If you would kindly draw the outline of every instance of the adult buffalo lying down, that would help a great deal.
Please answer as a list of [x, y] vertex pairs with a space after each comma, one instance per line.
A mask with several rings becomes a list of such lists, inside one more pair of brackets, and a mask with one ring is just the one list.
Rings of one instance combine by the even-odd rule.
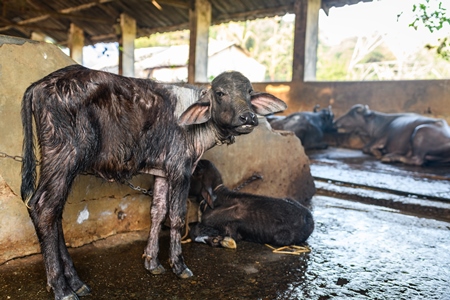
[[190, 236], [193, 241], [205, 243], [215, 247], [220, 246], [231, 248], [235, 248], [235, 241], [243, 240], [280, 246], [300, 244], [306, 241], [313, 231], [314, 227], [314, 222], [311, 212], [305, 207], [296, 201], [289, 199], [281, 199], [233, 191], [224, 186], [221, 175], [217, 168], [209, 160], [200, 160], [191, 180], [190, 196], [205, 200], [200, 204], [201, 222], [191, 225]]
[[291, 114], [284, 118], [268, 119], [270, 124], [273, 129], [278, 130], [292, 131], [301, 141], [303, 146], [306, 150], [315, 149], [324, 149], [328, 147], [327, 143], [323, 141], [324, 133], [326, 132], [335, 131], [333, 121], [334, 115], [331, 109], [331, 106], [325, 109], [318, 111], [319, 105], [316, 105], [312, 112], [298, 112]]
[[346, 114], [336, 120], [335, 124], [339, 132], [356, 132], [366, 136], [370, 139], [362, 149], [364, 153], [371, 154], [385, 162], [400, 162], [413, 165], [422, 165], [428, 162], [450, 162], [450, 131], [447, 123], [443, 120], [426, 117], [412, 113], [389, 114], [371, 111], [367, 105], [356, 104]]
[[[152, 224], [147, 245], [144, 252], [145, 268], [154, 274], [162, 273], [164, 269], [158, 259], [158, 235], [167, 211], [171, 222], [169, 259], [174, 273], [183, 278], [193, 276], [182, 258], [180, 229], [185, 221], [186, 205], [191, 175], [203, 152], [217, 144], [228, 144], [233, 142], [236, 135], [250, 133], [258, 123], [256, 113], [263, 115], [286, 109], [285, 103], [270, 94], [254, 92], [248, 79], [238, 72], [223, 73], [215, 78], [210, 89], [166, 85], [150, 80], [128, 78], [104, 72], [90, 70], [77, 64], [59, 70], [32, 84], [25, 92], [22, 104], [22, 117], [24, 136], [21, 196], [27, 204], [40, 243], [46, 269], [48, 286], [54, 291], [55, 299], [76, 299], [89, 293], [90, 289], [77, 275], [65, 244], [62, 228], [62, 214], [64, 205], [73, 182], [77, 175], [83, 172], [93, 173], [109, 181], [125, 182], [135, 174], [144, 173], [155, 175], [154, 194], [151, 211]], [[36, 161], [34, 152], [32, 120], [34, 116], [40, 152], [40, 176], [36, 187]]]

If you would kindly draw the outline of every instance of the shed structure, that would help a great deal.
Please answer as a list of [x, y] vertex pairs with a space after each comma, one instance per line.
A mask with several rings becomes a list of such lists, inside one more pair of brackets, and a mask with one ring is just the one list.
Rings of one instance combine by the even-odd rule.
[[41, 40], [47, 37], [51, 38], [56, 44], [69, 46], [72, 58], [79, 63], [82, 59], [81, 48], [85, 45], [90, 45], [101, 42], [119, 42], [120, 55], [119, 64], [119, 73], [130, 76], [134, 75], [134, 39], [154, 33], [190, 29], [190, 38], [188, 76], [188, 83], [202, 83], [208, 81], [208, 29], [210, 25], [233, 21], [249, 20], [291, 13], [295, 14], [294, 51], [292, 80], [288, 82], [275, 82], [255, 83], [254, 87], [274, 94], [288, 103], [288, 109], [282, 114], [288, 114], [299, 111], [311, 110], [316, 104], [325, 107], [332, 105], [336, 117], [342, 115], [353, 105], [359, 103], [369, 105], [371, 109], [388, 113], [405, 112], [413, 112], [450, 120], [450, 106], [446, 103], [450, 97], [450, 80], [349, 81], [333, 82], [315, 81], [318, 38], [318, 20], [319, 10], [323, 9], [328, 14], [330, 8], [356, 4], [362, 2], [371, 2], [371, 0], [233, 0], [226, 1], [216, 0], [28, 0], [7, 1], [0, 0], [2, 13], [0, 17], [0, 35], [4, 35]]
[[315, 69], [318, 28], [318, 13], [321, 8], [327, 12], [333, 6], [337, 7], [369, 0], [272, 0], [256, 1], [232, 0], [228, 1], [214, 0], [72, 0], [65, 1], [56, 0], [7, 1], [2, 0], [2, 17], [0, 17], [0, 34], [41, 40], [48, 36], [57, 44], [64, 45], [70, 48], [71, 58], [82, 64], [82, 47], [101, 42], [120, 42], [119, 73], [128, 76], [134, 76], [134, 39], [154, 33], [186, 29], [190, 29], [190, 45], [188, 75], [188, 82], [207, 82], [208, 42], [209, 25], [232, 21], [239, 21], [292, 13], [296, 14], [295, 40], [293, 70], [293, 80], [315, 79]]

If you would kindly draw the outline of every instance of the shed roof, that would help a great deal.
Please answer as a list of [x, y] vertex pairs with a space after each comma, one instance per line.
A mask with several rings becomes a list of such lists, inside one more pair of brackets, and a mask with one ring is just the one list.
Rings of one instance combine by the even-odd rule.
[[[195, 1], [191, 0], [13, 0], [0, 0], [2, 13], [0, 17], [0, 34], [15, 36], [25, 38], [30, 38], [33, 31], [49, 36], [57, 43], [63, 45], [67, 44], [69, 28], [72, 22], [84, 30], [86, 46], [100, 42], [106, 42], [117, 41], [119, 30], [118, 21], [121, 13], [125, 13], [134, 18], [137, 24], [137, 37], [147, 36], [153, 33], [189, 29], [189, 9]], [[210, 0], [212, 7], [212, 24], [218, 24], [223, 22], [249, 20], [259, 18], [293, 13], [295, 0]], [[322, 0], [322, 7], [327, 13], [330, 7], [339, 7], [349, 4], [355, 4], [359, 2], [368, 2], [373, 0]]]

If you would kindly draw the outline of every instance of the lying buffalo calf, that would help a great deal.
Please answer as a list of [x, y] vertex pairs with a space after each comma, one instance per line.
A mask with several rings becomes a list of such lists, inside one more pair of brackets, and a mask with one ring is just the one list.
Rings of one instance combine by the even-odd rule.
[[292, 131], [301, 141], [303, 146], [306, 150], [315, 149], [324, 149], [328, 147], [328, 144], [323, 141], [324, 133], [328, 131], [334, 131], [333, 119], [334, 117], [331, 107], [318, 111], [318, 104], [313, 108], [313, 112], [300, 112], [294, 113], [284, 118], [268, 118], [269, 123], [273, 129], [278, 130]]
[[232, 191], [224, 186], [221, 175], [215, 166], [209, 160], [200, 160], [191, 180], [190, 195], [206, 199], [200, 204], [201, 216], [201, 222], [191, 226], [190, 236], [192, 240], [205, 243], [214, 246], [234, 247], [233, 243], [227, 236], [237, 241], [243, 240], [280, 246], [300, 244], [306, 241], [313, 231], [314, 225], [312, 214], [308, 209], [297, 202], [289, 199], [280, 199]]
[[[191, 175], [198, 160], [204, 152], [215, 145], [232, 143], [237, 135], [250, 133], [259, 122], [255, 113], [266, 115], [286, 108], [285, 102], [269, 94], [254, 92], [250, 81], [239, 72], [226, 72], [218, 76], [212, 81], [210, 89], [166, 85], [150, 80], [123, 77], [105, 72], [91, 70], [78, 65], [73, 65], [54, 72], [34, 83], [26, 90], [22, 103], [22, 117], [24, 136], [21, 196], [27, 204], [40, 244], [46, 269], [48, 286], [54, 291], [55, 299], [76, 299], [89, 293], [90, 289], [78, 276], [65, 244], [62, 225], [63, 208], [75, 178], [81, 173], [90, 172], [109, 181], [125, 183], [136, 174], [145, 173], [155, 175], [151, 216], [151, 227], [148, 242], [144, 252], [145, 268], [155, 275], [165, 271], [158, 258], [159, 246], [158, 240], [161, 225], [167, 213], [171, 223], [169, 259], [173, 272], [182, 279], [194, 275], [185, 264], [182, 254], [180, 230], [185, 222], [186, 206]], [[37, 184], [36, 159], [34, 151], [33, 118], [40, 151], [40, 174]]]
[[443, 120], [426, 117], [417, 114], [409, 113], [389, 114], [371, 111], [368, 106], [357, 104], [352, 107], [345, 115], [336, 120], [335, 125], [339, 132], [354, 132], [367, 136], [370, 140], [362, 149], [364, 153], [371, 154], [385, 162], [400, 162], [413, 165], [422, 165], [428, 162], [450, 162], [450, 131], [447, 123]]

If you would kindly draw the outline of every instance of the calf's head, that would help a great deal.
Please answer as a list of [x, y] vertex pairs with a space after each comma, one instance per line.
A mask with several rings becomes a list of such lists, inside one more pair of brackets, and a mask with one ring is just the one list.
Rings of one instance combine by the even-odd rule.
[[325, 131], [334, 131], [336, 130], [334, 122], [334, 114], [333, 114], [331, 105], [324, 109], [319, 110], [320, 106], [318, 104], [314, 106], [313, 112], [318, 114], [320, 117], [322, 121], [322, 129]]
[[345, 114], [336, 120], [334, 124], [338, 131], [342, 133], [357, 132], [365, 132], [368, 122], [373, 114], [367, 105], [356, 104]]
[[288, 107], [283, 101], [268, 93], [259, 93], [254, 91], [250, 82], [245, 76], [238, 72], [231, 71], [222, 73], [213, 80], [211, 84], [211, 88], [204, 93], [200, 100], [192, 105], [180, 116], [179, 123], [182, 125], [197, 124], [204, 123], [211, 119], [218, 129], [221, 136], [237, 135], [249, 133], [258, 125], [258, 120], [256, 114], [265, 115], [281, 111]]
[[208, 160], [201, 159], [198, 163], [196, 168], [191, 178], [189, 195], [197, 198], [197, 200], [205, 200], [208, 205], [212, 208], [214, 208], [214, 202], [216, 198], [216, 189], [223, 185], [222, 177], [220, 173], [213, 163]]

